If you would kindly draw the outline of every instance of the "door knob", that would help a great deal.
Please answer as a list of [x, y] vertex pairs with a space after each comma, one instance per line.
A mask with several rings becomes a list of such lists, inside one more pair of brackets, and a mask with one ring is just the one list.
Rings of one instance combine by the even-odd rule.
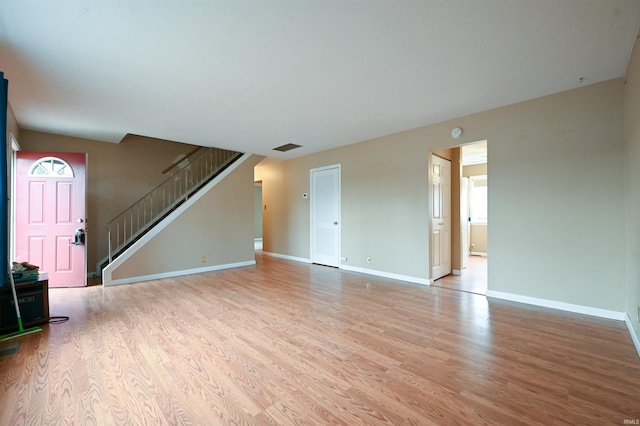
[[339, 223], [336, 221], [334, 221], [334, 225], [337, 225]]

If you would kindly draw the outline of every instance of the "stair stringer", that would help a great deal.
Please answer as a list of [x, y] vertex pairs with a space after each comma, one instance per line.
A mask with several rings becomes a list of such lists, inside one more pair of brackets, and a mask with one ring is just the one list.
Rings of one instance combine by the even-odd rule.
[[[102, 274], [103, 286], [110, 286], [191, 274], [255, 264], [255, 258], [251, 249], [251, 256], [237, 261], [216, 264], [209, 266], [193, 267], [120, 278], [114, 278], [114, 272], [131, 260], [151, 242], [202, 199], [206, 195], [241, 167], [248, 167], [252, 169], [263, 158], [250, 154], [243, 155], [178, 207], [104, 268]], [[253, 234], [248, 242], [253, 249]], [[253, 179], [246, 184], [253, 188]], [[174, 246], [173, 251], [179, 252], [180, 248]]]

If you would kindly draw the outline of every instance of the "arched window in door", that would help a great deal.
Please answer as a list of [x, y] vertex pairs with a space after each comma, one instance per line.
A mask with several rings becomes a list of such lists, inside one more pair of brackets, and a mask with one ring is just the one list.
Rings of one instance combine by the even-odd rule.
[[72, 168], [68, 163], [61, 159], [54, 157], [43, 157], [32, 164], [29, 170], [28, 176], [41, 177], [65, 177], [74, 178], [74, 173]]

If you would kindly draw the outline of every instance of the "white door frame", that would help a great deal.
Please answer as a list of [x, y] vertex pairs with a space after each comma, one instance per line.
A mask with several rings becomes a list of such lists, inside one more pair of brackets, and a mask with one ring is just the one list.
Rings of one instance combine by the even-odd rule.
[[335, 243], [337, 252], [335, 258], [328, 262], [325, 260], [317, 263], [335, 267], [340, 267], [341, 259], [341, 179], [341, 163], [327, 166], [310, 169], [310, 244], [310, 257], [311, 263], [316, 263], [317, 259], [316, 252], [316, 240], [314, 231], [316, 226], [315, 215], [315, 210], [317, 206], [317, 200], [314, 189], [314, 173], [333, 169], [337, 169], [338, 179], [336, 199], [336, 207], [337, 213], [333, 223], [336, 227], [336, 238]]
[[[460, 202], [460, 225], [461, 245], [460, 243], [461, 251], [461, 262], [460, 269], [457, 274], [461, 276], [462, 270], [467, 268], [468, 264], [468, 257], [470, 254], [470, 239], [469, 210], [470, 182], [469, 177], [465, 177], [461, 177]], [[455, 270], [453, 274], [456, 274]]]
[[11, 167], [10, 180], [11, 190], [10, 194], [11, 202], [9, 207], [10, 209], [9, 227], [10, 231], [10, 242], [9, 247], [10, 255], [10, 259], [16, 259], [15, 253], [16, 241], [15, 235], [16, 233], [15, 217], [16, 207], [15, 203], [16, 187], [16, 154], [21, 148], [13, 133], [9, 133], [9, 136], [12, 149], [11, 156]]

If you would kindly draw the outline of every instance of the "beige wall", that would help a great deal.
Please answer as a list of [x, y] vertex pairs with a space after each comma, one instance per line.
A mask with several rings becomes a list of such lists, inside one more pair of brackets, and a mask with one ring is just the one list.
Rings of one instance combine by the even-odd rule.
[[[309, 169], [338, 163], [342, 164], [342, 256], [348, 257], [347, 265], [420, 278], [429, 278], [427, 167], [429, 150], [486, 139], [491, 160], [491, 189], [488, 202], [491, 225], [489, 240], [489, 289], [509, 293], [617, 311], [625, 310], [624, 255], [624, 145], [622, 115], [622, 79], [616, 79], [565, 92], [327, 151], [280, 163], [259, 167], [265, 204], [264, 233], [265, 251], [309, 259], [309, 204], [298, 195], [309, 191]], [[465, 129], [461, 139], [453, 141], [448, 134], [454, 126]], [[366, 265], [365, 256], [372, 256], [372, 265]], [[597, 226], [606, 217], [608, 226]]]
[[477, 254], [488, 254], [488, 225], [470, 225], [470, 237], [469, 235], [470, 252]]
[[[489, 138], [488, 150], [491, 163], [489, 201], [490, 228], [489, 241], [489, 286], [495, 290], [617, 311], [624, 311], [624, 148], [622, 98], [622, 80], [616, 79], [498, 110], [500, 117], [488, 130]], [[607, 226], [598, 226], [603, 218], [607, 218]]]
[[106, 226], [107, 222], [124, 210], [160, 183], [167, 177], [161, 172], [180, 155], [186, 155], [195, 147], [191, 145], [136, 136], [127, 136], [119, 145], [92, 140], [25, 130], [21, 130], [19, 142], [23, 151], [84, 152], [88, 153], [87, 222], [88, 229], [87, 240], [88, 272], [93, 272], [98, 261], [107, 256], [108, 247]]
[[[157, 275], [250, 261], [255, 260], [254, 249], [254, 166], [264, 157], [252, 156], [229, 174], [127, 260], [112, 270], [112, 280], [120, 280]], [[201, 262], [202, 255], [206, 257], [206, 263]]]
[[640, 340], [640, 326], [638, 317], [640, 306], [640, 122], [638, 118], [640, 114], [640, 44], [636, 43], [627, 71], [626, 82], [624, 86], [625, 122], [626, 152], [625, 150], [627, 191], [626, 230], [627, 241], [626, 248], [626, 271], [625, 308], [637, 335]]
[[11, 141], [10, 137], [11, 133], [19, 142], [20, 133], [20, 129], [14, 114], [10, 105], [8, 105], [7, 120], [7, 144], [9, 145], [9, 149], [11, 149]]
[[[263, 204], [267, 207], [263, 212], [263, 251], [310, 259], [309, 210], [309, 201], [302, 198], [303, 192], [310, 192], [309, 179], [309, 169], [340, 163], [342, 176], [342, 256], [348, 256], [347, 265], [418, 277], [428, 277], [427, 182], [428, 149], [423, 149], [418, 161], [407, 161], [405, 150], [393, 150], [384, 139], [370, 141], [364, 149], [361, 144], [351, 145], [290, 161], [282, 162], [258, 168], [257, 173], [263, 183]], [[423, 221], [417, 221], [413, 218], [418, 210], [424, 213]], [[372, 256], [371, 265], [366, 264], [366, 256]], [[415, 239], [416, 235], [422, 235], [422, 239]]]

